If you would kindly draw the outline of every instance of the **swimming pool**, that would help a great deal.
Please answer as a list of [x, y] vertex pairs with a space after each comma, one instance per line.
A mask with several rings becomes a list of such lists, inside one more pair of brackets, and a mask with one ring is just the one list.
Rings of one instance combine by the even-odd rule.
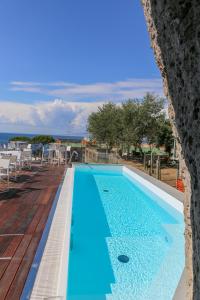
[[[165, 193], [159, 195], [159, 189], [154, 186], [141, 183], [139, 178], [126, 168], [119, 166], [113, 166], [77, 165], [75, 169], [71, 229], [67, 300], [141, 300], [145, 299], [152, 300], [167, 300], [172, 299], [184, 268], [184, 224], [181, 204], [175, 199]], [[170, 200], [173, 205], [169, 204]]]

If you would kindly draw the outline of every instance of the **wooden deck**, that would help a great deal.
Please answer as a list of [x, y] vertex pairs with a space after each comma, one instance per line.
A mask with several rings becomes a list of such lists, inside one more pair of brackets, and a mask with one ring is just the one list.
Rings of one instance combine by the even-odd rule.
[[0, 300], [15, 300], [20, 299], [21, 294], [40, 239], [57, 190], [62, 178], [64, 171], [64, 167], [34, 166], [32, 171], [27, 171], [25, 175], [21, 175], [23, 179], [16, 183], [11, 183], [10, 190], [8, 193], [0, 194]]

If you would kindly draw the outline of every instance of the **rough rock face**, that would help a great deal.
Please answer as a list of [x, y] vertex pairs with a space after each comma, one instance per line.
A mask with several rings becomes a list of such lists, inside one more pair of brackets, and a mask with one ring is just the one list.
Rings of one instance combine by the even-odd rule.
[[186, 228], [185, 232], [186, 242], [186, 257], [187, 279], [188, 284], [187, 293], [187, 299], [200, 299], [200, 0], [141, 0], [144, 7], [144, 11], [157, 63], [160, 69], [163, 79], [165, 93], [170, 103], [169, 112], [174, 128], [177, 132], [182, 147], [183, 167], [186, 188], [185, 205], [185, 216]]

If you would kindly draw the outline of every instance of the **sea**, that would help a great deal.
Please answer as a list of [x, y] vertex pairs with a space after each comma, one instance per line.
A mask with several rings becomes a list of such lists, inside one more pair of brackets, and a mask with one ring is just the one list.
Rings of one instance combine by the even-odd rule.
[[[18, 136], [24, 136], [32, 138], [33, 137], [37, 135], [39, 135], [40, 134], [35, 134], [19, 133], [0, 133], [0, 144], [7, 144], [11, 138]], [[83, 136], [70, 136], [54, 135], [50, 135], [52, 136], [56, 139], [60, 139], [68, 141], [77, 141], [77, 142], [83, 139]]]

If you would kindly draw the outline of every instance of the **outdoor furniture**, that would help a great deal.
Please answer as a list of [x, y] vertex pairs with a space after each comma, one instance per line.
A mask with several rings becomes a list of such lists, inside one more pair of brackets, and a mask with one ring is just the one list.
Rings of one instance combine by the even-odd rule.
[[10, 150], [6, 151], [0, 151], [0, 157], [5, 158], [10, 158], [12, 156], [16, 156], [17, 158], [17, 167], [21, 168], [19, 167], [21, 167], [21, 151], [17, 150]]
[[76, 162], [78, 159], [78, 152], [74, 150], [72, 153], [68, 162], [68, 164], [71, 164], [73, 156], [74, 156]]
[[47, 146], [43, 146], [42, 149], [41, 161], [41, 165], [44, 163], [48, 164], [49, 156], [49, 148]]
[[17, 169], [17, 156], [15, 155], [6, 154], [0, 153], [0, 158], [5, 159], [9, 159], [10, 161], [10, 169], [15, 170]]
[[11, 155], [9, 156], [13, 155], [18, 157], [20, 155], [21, 151], [19, 150], [1, 150], [0, 153], [0, 155]]
[[59, 165], [60, 163], [60, 154], [59, 150], [55, 149], [57, 150], [53, 150], [51, 149], [49, 153], [50, 155], [50, 163], [53, 165]]
[[22, 151], [21, 153], [20, 164], [21, 162], [21, 167], [24, 167], [26, 164], [31, 170], [32, 158], [32, 151], [28, 149], [24, 149], [23, 153]]
[[56, 149], [59, 161], [59, 164], [65, 164], [66, 162], [67, 155], [66, 154], [67, 152], [65, 148], [59, 148], [61, 149], [57, 150]]
[[17, 156], [10, 156], [9, 160], [10, 158], [10, 167], [9, 165], [10, 171], [15, 173], [15, 180], [16, 178], [18, 164], [17, 160]]
[[0, 158], [0, 180], [4, 179], [5, 177], [7, 180], [8, 185], [9, 185], [10, 169], [10, 159], [8, 159]]
[[53, 165], [58, 165], [66, 163], [67, 157], [66, 145], [54, 144], [53, 143], [49, 145], [48, 154], [48, 162]]
[[53, 164], [54, 152], [56, 150], [50, 149], [49, 148], [48, 155], [48, 162], [49, 164]]

